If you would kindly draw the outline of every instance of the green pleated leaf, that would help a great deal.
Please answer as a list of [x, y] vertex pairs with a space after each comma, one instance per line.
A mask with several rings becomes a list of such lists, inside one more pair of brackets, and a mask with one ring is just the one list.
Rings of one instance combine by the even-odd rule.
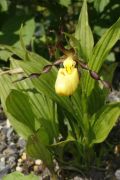
[[81, 57], [85, 59], [85, 61], [88, 61], [92, 52], [92, 50], [94, 43], [92, 32], [89, 25], [88, 18], [87, 8], [87, 4], [86, 0], [84, 0], [83, 4], [79, 18], [78, 23], [76, 27], [75, 36], [76, 39], [79, 40], [80, 45], [82, 54], [79, 55], [83, 56]]
[[[22, 82], [18, 84], [16, 83], [12, 83], [10, 79], [10, 76], [6, 75], [2, 76], [0, 76], [0, 92], [2, 105], [6, 114], [14, 128], [18, 133], [26, 139], [33, 131], [30, 130], [28, 126], [29, 124], [28, 118], [26, 118], [27, 113], [29, 116], [30, 114], [30, 119], [34, 128], [34, 130], [36, 130], [40, 128], [40, 126], [43, 126], [46, 130], [52, 142], [54, 138], [58, 136], [57, 118], [56, 115], [56, 107], [54, 102], [37, 91], [32, 84], [32, 81], [27, 81], [29, 82], [22, 81]], [[5, 102], [11, 91], [11, 89], [18, 89], [20, 94], [20, 96], [13, 95], [17, 97], [13, 97], [18, 99], [17, 104], [14, 104], [17, 102], [13, 101], [12, 100], [12, 105], [14, 105], [15, 106], [11, 106], [11, 102], [9, 103], [8, 101], [7, 105], [10, 106], [11, 109], [8, 110], [8, 109]], [[18, 115], [17, 106], [17, 105], [23, 108], [24, 108], [25, 117], [24, 115], [22, 112], [22, 114], [24, 117], [22, 118]], [[22, 103], [21, 98], [24, 100], [29, 100], [29, 107], [26, 103], [26, 106], [22, 106]], [[31, 117], [31, 113], [35, 114], [33, 120], [31, 120], [32, 116]], [[27, 122], [28, 124], [25, 123]]]
[[26, 60], [26, 56], [28, 61], [29, 60], [28, 55], [25, 54], [27, 54], [27, 50], [23, 50], [22, 48], [10, 46], [8, 45], [0, 44], [0, 49], [6, 51], [6, 53], [11, 53], [9, 52], [13, 53], [11, 55], [15, 56], [15, 59], [20, 60], [21, 59], [22, 60]]
[[[73, 104], [73, 108], [76, 114], [77, 117], [78, 127], [79, 125], [78, 129], [79, 127], [82, 131], [81, 135], [80, 133], [81, 138], [83, 134], [87, 132], [85, 132], [89, 127], [89, 123], [87, 119], [86, 120], [87, 116], [86, 117], [87, 109], [87, 100], [86, 95], [84, 98], [83, 95], [85, 94], [82, 94], [82, 89], [81, 91], [80, 85], [77, 90], [71, 98], [72, 104]], [[80, 130], [76, 131], [79, 132], [79, 131]]]
[[47, 147], [49, 144], [49, 138], [47, 132], [42, 128], [39, 129], [39, 130], [28, 138], [28, 140], [26, 148], [28, 154], [32, 157], [37, 159], [41, 159], [48, 167], [52, 167], [53, 164], [52, 159], [51, 153], [49, 151]]
[[102, 106], [103, 107], [105, 103], [106, 98], [109, 92], [106, 88], [105, 90], [99, 88], [97, 85], [94, 90], [93, 88], [93, 90], [88, 99], [87, 100], [88, 109], [87, 111], [90, 116], [97, 112], [98, 110], [99, 112], [99, 108], [100, 110]]
[[91, 143], [92, 144], [96, 143], [100, 143], [104, 141], [115, 124], [115, 123], [117, 120], [120, 114], [120, 102], [116, 103], [114, 103], [106, 105], [103, 107], [95, 114], [93, 116], [91, 119], [92, 127], [91, 126], [92, 130], [91, 128], [93, 135], [93, 139]]
[[[97, 72], [99, 71], [102, 65], [105, 60], [105, 59], [109, 53], [111, 49], [119, 39], [120, 33], [120, 18], [119, 18], [116, 23], [109, 28], [101, 38], [96, 45], [93, 50], [92, 57], [91, 57], [89, 62], [88, 64], [91, 69]], [[89, 73], [86, 73], [86, 76], [84, 78], [84, 89], [87, 93], [89, 96], [91, 92], [95, 85], [95, 80], [94, 80], [90, 77]]]
[[102, 12], [103, 11], [110, 1], [111, 0], [94, 0], [94, 5], [95, 9], [99, 12]]
[[11, 91], [11, 89], [16, 89], [14, 85], [11, 82], [10, 77], [7, 76], [9, 75], [3, 75], [5, 76], [0, 76], [0, 93], [1, 103], [5, 113], [6, 113], [7, 116], [15, 130], [19, 133], [19, 135], [23, 136], [26, 140], [27, 138], [32, 132], [32, 130], [28, 127], [24, 125], [21, 121], [19, 121], [13, 116], [8, 112], [6, 105], [6, 100]]
[[29, 100], [29, 96], [28, 96], [20, 91], [16, 90], [12, 90], [6, 100], [6, 103], [7, 111], [20, 122], [25, 125], [24, 130], [27, 129], [29, 129], [31, 135], [35, 130], [35, 120], [34, 118], [35, 116], [32, 110]]
[[[47, 98], [42, 94], [37, 91], [32, 84], [31, 80], [27, 83], [23, 81], [20, 84], [19, 82], [19, 86], [16, 84], [11, 82], [11, 80], [10, 76], [6, 75], [2, 75], [1, 77], [0, 75], [0, 94], [2, 106], [7, 116], [15, 130], [22, 136], [26, 139], [34, 131], [29, 128], [29, 124], [28, 117], [26, 120], [26, 115], [30, 115], [30, 119], [29, 120], [32, 118], [31, 113], [35, 114], [33, 120], [31, 120], [32, 125], [34, 128], [34, 130], [36, 130], [40, 128], [40, 126], [43, 126], [46, 130], [47, 131], [52, 142], [54, 138], [58, 136], [58, 129], [56, 119], [55, 103], [54, 103], [49, 99]], [[29, 98], [29, 106], [26, 108], [27, 107], [23, 106], [22, 105], [21, 99], [17, 99], [20, 100], [12, 107], [10, 103], [10, 111], [8, 111], [8, 109], [6, 106], [6, 100], [9, 95], [11, 91], [11, 89], [19, 89], [19, 92], [21, 92], [21, 97], [18, 97], [24, 99], [25, 96], [28, 100]], [[18, 111], [15, 111], [17, 110], [13, 108], [17, 108], [17, 104], [23, 108], [24, 107], [24, 113], [26, 114], [25, 117], [24, 118], [20, 118], [20, 116], [18, 116]], [[14, 98], [18, 98], [17, 96]], [[8, 105], [9, 107], [9, 103], [8, 101]], [[14, 102], [12, 102], [12, 106]], [[29, 111], [30, 109], [30, 112], [26, 112]], [[12, 113], [10, 112], [13, 111]], [[32, 113], [31, 111], [32, 109]]]
[[35, 174], [26, 175], [25, 177], [25, 175], [21, 173], [16, 171], [17, 172], [14, 172], [9, 174], [4, 177], [3, 176], [3, 180], [40, 180], [40, 178], [39, 177], [34, 175]]
[[[36, 121], [45, 128], [52, 140], [53, 138], [58, 136], [57, 118], [56, 111], [56, 103], [52, 101], [49, 97], [44, 96], [44, 94], [38, 91], [33, 84], [31, 80], [27, 81], [22, 81], [19, 83], [15, 83], [16, 87], [20, 90], [27, 94], [30, 98], [30, 102], [33, 112], [34, 112]], [[18, 66], [17, 61], [14, 60], [16, 59], [11, 59], [11, 67], [13, 68], [17, 68]], [[16, 76], [14, 80], [20, 77]], [[38, 129], [37, 126], [36, 128]]]
[[0, 1], [0, 11], [3, 12], [7, 11], [8, 9], [8, 4], [7, 0], [4, 0]]
[[0, 50], [0, 60], [2, 60], [7, 61], [9, 57], [10, 57], [12, 53], [5, 50]]

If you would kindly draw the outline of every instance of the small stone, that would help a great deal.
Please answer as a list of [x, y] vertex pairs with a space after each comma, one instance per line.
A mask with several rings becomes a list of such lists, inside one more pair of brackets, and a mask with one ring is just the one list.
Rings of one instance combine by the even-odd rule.
[[120, 180], [120, 169], [116, 170], [115, 174], [116, 180]]
[[12, 168], [16, 166], [16, 158], [14, 156], [10, 156], [8, 159], [8, 163], [10, 166]]
[[39, 168], [37, 165], [33, 165], [35, 166], [33, 168], [34, 172], [38, 172]]
[[17, 166], [16, 169], [16, 171], [22, 172], [23, 168], [19, 166]]
[[7, 146], [5, 142], [1, 142], [0, 145], [0, 152], [2, 152]]
[[8, 164], [4, 169], [0, 171], [0, 180], [4, 178], [3, 177], [9, 173], [10, 173], [10, 166]]
[[23, 161], [21, 158], [19, 158], [17, 164], [17, 166], [21, 166]]
[[13, 162], [17, 159], [13, 156], [10, 156], [9, 158], [9, 162]]
[[6, 155], [8, 157], [11, 155], [15, 154], [15, 151], [12, 149], [8, 147], [8, 148], [3, 151], [3, 155]]
[[14, 150], [15, 153], [18, 152], [16, 145], [17, 144], [13, 144], [11, 145], [10, 143], [9, 148], [12, 148], [10, 149]]
[[42, 164], [42, 160], [38, 159], [36, 160], [35, 161], [36, 166], [37, 165], [41, 165]]
[[19, 150], [19, 156], [23, 156], [22, 155], [24, 151], [24, 149], [22, 148], [20, 149]]
[[6, 127], [9, 128], [11, 127], [10, 121], [7, 119], [6, 122]]
[[14, 146], [16, 144], [14, 142], [10, 142], [10, 146]]
[[20, 157], [18, 160], [18, 163], [22, 163], [23, 161]]
[[[4, 136], [4, 140], [6, 138], [7, 132], [8, 131], [6, 127], [3, 127], [1, 130], [2, 135], [2, 139]], [[1, 136], [0, 138], [1, 140]]]
[[33, 166], [35, 164], [34, 161], [29, 161], [29, 166]]
[[7, 131], [7, 135], [8, 141], [12, 140], [12, 136], [13, 128], [9, 128]]
[[117, 155], [120, 155], [120, 144], [119, 144], [117, 145], [116, 145], [114, 149], [114, 153]]
[[120, 92], [119, 91], [115, 91], [115, 90], [111, 92], [108, 96], [107, 101], [109, 102], [113, 102], [114, 101], [119, 102], [120, 100]]
[[2, 171], [5, 167], [5, 160], [4, 162], [0, 162], [0, 171]]
[[26, 154], [25, 152], [24, 152], [21, 158], [23, 159], [21, 160], [26, 160], [27, 159]]
[[3, 128], [2, 131], [0, 133], [0, 142], [6, 141], [5, 140], [6, 137], [4, 131], [3, 133]]
[[50, 170], [49, 172], [48, 168], [45, 168], [42, 174], [43, 180], [46, 176], [50, 176]]
[[25, 144], [25, 140], [21, 138], [19, 138], [17, 144], [18, 147], [24, 148], [26, 143]]
[[2, 157], [0, 160], [1, 162], [5, 162], [5, 157]]

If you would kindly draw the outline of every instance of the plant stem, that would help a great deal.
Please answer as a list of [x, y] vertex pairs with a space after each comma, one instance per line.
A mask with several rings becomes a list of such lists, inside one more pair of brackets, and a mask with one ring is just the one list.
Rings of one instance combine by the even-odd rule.
[[52, 175], [51, 180], [57, 180], [58, 179], [56, 174], [54, 173], [52, 173]]

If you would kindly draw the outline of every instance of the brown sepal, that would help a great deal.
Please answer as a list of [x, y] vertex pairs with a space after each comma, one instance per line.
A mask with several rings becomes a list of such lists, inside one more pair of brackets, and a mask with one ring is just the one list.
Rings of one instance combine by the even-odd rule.
[[109, 82], [101, 80], [101, 81], [105, 88], [110, 89], [112, 92], [112, 86]]
[[48, 65], [47, 65], [43, 67], [42, 73], [47, 73], [51, 70], [52, 66], [52, 64]]
[[95, 71], [89, 70], [90, 74], [91, 77], [96, 80], [100, 80], [100, 77], [99, 76]]
[[59, 59], [53, 63], [54, 66], [61, 65], [59, 64], [63, 63], [63, 59]]

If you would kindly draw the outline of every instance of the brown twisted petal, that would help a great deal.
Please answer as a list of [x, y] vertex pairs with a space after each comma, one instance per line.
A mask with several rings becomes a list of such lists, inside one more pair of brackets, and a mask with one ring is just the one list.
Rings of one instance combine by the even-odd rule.
[[90, 72], [91, 77], [95, 79], [96, 80], [100, 80], [100, 78], [98, 74], [94, 71], [90, 71], [92, 70], [88, 71]]
[[29, 75], [28, 78], [36, 78], [40, 76], [42, 74], [40, 73], [33, 73]]
[[56, 61], [52, 64], [56, 66], [57, 65], [61, 64], [63, 61], [63, 59], [60, 59]]
[[81, 62], [79, 62], [80, 66], [84, 69], [88, 70], [88, 65]]
[[47, 65], [43, 67], [42, 73], [46, 73], [50, 71], [52, 67], [52, 65]]
[[112, 85], [109, 83], [105, 81], [101, 80], [101, 81], [105, 88], [110, 89], [112, 92]]

